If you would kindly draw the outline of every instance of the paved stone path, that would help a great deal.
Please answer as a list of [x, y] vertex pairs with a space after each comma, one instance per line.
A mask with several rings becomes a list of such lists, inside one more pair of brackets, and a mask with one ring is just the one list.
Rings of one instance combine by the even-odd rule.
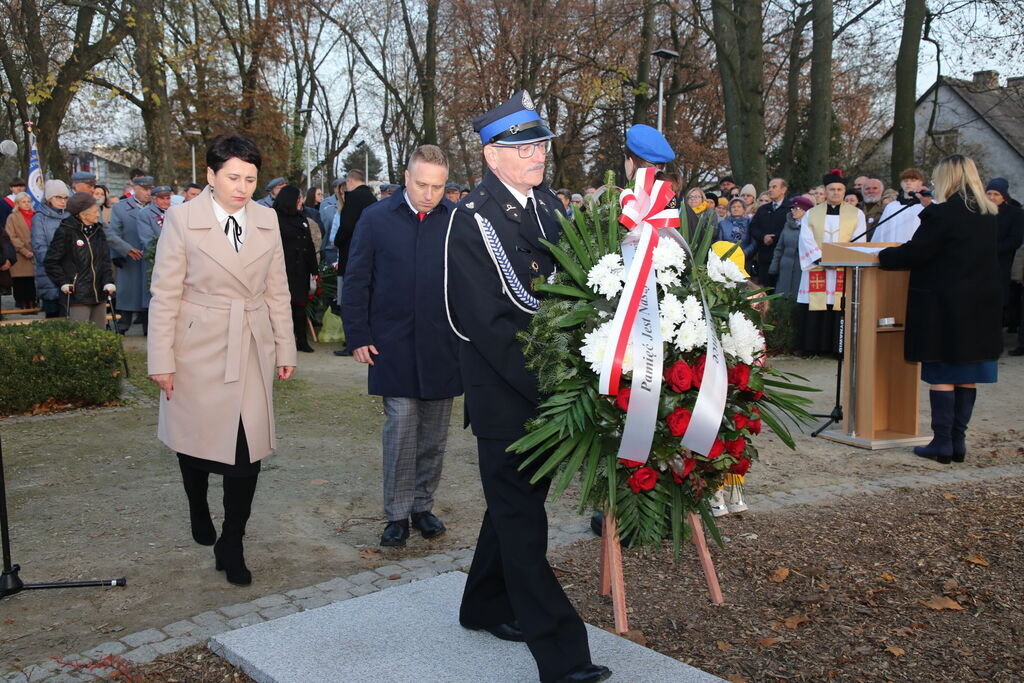
[[[113, 654], [135, 663], [150, 662], [159, 656], [208, 640], [217, 634], [375, 592], [389, 587], [438, 576], [447, 572], [467, 569], [474, 550], [464, 549], [418, 558], [403, 560], [371, 570], [278, 594], [269, 595], [247, 602], [226, 606], [157, 628], [152, 628], [105, 643], [85, 652], [66, 655], [61, 659], [65, 662], [91, 662]], [[822, 504], [840, 497], [933, 486], [1024, 477], [1024, 463], [980, 468], [956, 466], [934, 471], [863, 482], [858, 484], [815, 487], [793, 492], [774, 492], [758, 496], [747, 496], [751, 508], [758, 512], [768, 512], [791, 506]], [[0, 681], [15, 683], [55, 682], [93, 680], [104, 674], [104, 670], [69, 672], [69, 668], [52, 659], [4, 676]], [[579, 518], [575, 523], [552, 529], [549, 535], [550, 548], [560, 547], [591, 535], [588, 518]]]

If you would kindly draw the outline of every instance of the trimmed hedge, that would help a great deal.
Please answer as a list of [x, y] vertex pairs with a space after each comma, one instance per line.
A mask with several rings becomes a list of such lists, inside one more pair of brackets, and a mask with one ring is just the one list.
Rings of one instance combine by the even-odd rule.
[[91, 323], [53, 320], [25, 325], [0, 326], [0, 414], [22, 413], [51, 399], [88, 405], [105, 404], [120, 396], [122, 368], [120, 339], [115, 334], [98, 328]]
[[799, 322], [798, 318], [799, 306], [795, 300], [782, 297], [771, 300], [763, 319], [765, 324], [772, 327], [766, 330], [765, 336], [768, 349], [772, 354], [791, 353], [796, 353], [800, 351], [799, 344]]

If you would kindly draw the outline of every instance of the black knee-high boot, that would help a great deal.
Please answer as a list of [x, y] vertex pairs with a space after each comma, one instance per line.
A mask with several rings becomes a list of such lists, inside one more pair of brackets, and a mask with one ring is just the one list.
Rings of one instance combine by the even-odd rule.
[[257, 475], [249, 477], [224, 476], [224, 520], [221, 537], [217, 541], [214, 547], [217, 570], [225, 570], [228, 582], [238, 585], [249, 585], [253, 579], [245, 563], [242, 539], [244, 535], [247, 522], [251, 513], [251, 508], [258, 480]]
[[955, 387], [954, 392], [955, 396], [953, 420], [951, 433], [952, 447], [952, 462], [964, 462], [966, 453], [965, 433], [972, 415], [977, 395], [977, 388]]
[[933, 440], [927, 445], [913, 448], [915, 455], [934, 460], [942, 464], [947, 464], [951, 463], [952, 449], [951, 432], [953, 427], [954, 417], [954, 391], [941, 391], [931, 390], [929, 394], [931, 407], [931, 424], [933, 432]]
[[192, 536], [198, 544], [206, 546], [213, 545], [216, 539], [216, 531], [212, 521], [207, 499], [209, 473], [190, 467], [179, 459], [179, 464], [185, 491], [188, 501]]
[[309, 344], [307, 338], [307, 315], [305, 306], [298, 306], [293, 304], [291, 307], [292, 312], [293, 326], [297, 350], [304, 352], [314, 352], [314, 350]]

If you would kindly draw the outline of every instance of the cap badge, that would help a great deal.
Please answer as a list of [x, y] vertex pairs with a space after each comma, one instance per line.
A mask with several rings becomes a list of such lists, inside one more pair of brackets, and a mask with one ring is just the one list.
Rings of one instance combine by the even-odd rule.
[[508, 132], [513, 135], [518, 133], [519, 131], [519, 126], [518, 124], [514, 124], [509, 127]]
[[524, 109], [531, 110], [535, 108], [533, 101], [528, 93], [524, 92], [522, 99], [522, 105]]

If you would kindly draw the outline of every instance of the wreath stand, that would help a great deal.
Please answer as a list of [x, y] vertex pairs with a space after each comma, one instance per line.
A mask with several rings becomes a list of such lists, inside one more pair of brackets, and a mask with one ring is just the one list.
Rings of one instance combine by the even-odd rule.
[[[625, 634], [629, 629], [626, 609], [625, 586], [620, 542], [615, 518], [607, 510], [603, 517], [600, 590], [600, 595], [611, 595], [613, 606], [615, 631], [620, 635]], [[720, 605], [724, 602], [717, 576], [707, 544], [702, 524], [699, 516], [692, 511], [687, 514], [692, 533], [692, 539], [696, 548], [699, 562], [705, 577], [712, 604]]]

